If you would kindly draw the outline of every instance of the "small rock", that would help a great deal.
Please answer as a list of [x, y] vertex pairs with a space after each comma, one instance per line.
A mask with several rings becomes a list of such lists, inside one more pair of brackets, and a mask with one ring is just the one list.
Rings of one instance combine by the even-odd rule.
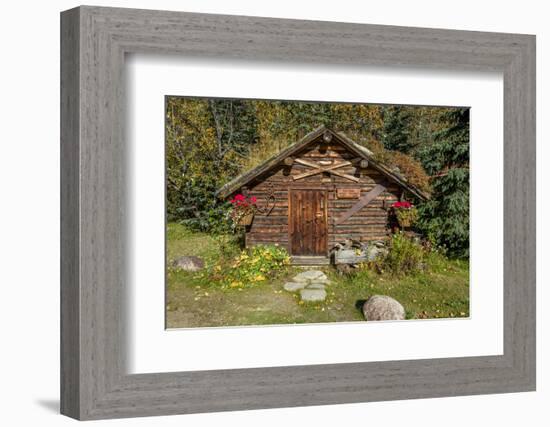
[[376, 240], [371, 242], [371, 245], [373, 245], [377, 247], [382, 248], [386, 247], [386, 243], [383, 241], [379, 240]]
[[341, 275], [349, 275], [353, 273], [354, 268], [352, 265], [348, 264], [337, 264], [336, 267], [337, 272]]
[[378, 295], [373, 295], [364, 304], [362, 308], [363, 313], [367, 321], [392, 320], [405, 320], [405, 311], [403, 306], [396, 300], [388, 296]]
[[366, 252], [368, 261], [373, 261], [379, 257], [387, 254], [387, 249], [383, 247], [379, 247], [374, 245], [372, 245], [367, 248]]
[[317, 270], [307, 270], [300, 273], [293, 278], [293, 281], [298, 282], [318, 281], [323, 280], [327, 280], [327, 276], [321, 271]]
[[302, 301], [309, 302], [313, 302], [324, 301], [327, 295], [325, 290], [323, 289], [311, 289], [305, 288], [300, 291], [300, 294]]
[[284, 289], [287, 291], [291, 292], [295, 292], [304, 288], [306, 288], [305, 287], [307, 283], [303, 282], [297, 283], [299, 282], [286, 282], [284, 285]]
[[308, 289], [325, 289], [325, 284], [321, 283], [312, 283], [308, 285], [305, 287]]
[[186, 271], [198, 271], [204, 269], [204, 261], [200, 257], [196, 256], [184, 256], [177, 258], [174, 262], [174, 267], [179, 268]]

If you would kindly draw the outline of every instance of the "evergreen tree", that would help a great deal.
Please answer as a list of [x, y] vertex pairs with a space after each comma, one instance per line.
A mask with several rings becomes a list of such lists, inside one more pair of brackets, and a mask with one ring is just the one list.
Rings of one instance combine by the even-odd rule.
[[451, 256], [467, 257], [469, 253], [469, 109], [449, 109], [441, 113], [440, 120], [446, 123], [445, 127], [435, 135], [434, 144], [426, 145], [418, 154], [427, 173], [432, 176], [431, 184], [432, 190], [432, 198], [420, 207], [420, 221], [419, 228], [438, 244], [446, 248]]
[[382, 143], [386, 149], [394, 151], [399, 151], [408, 155], [414, 147], [413, 147], [409, 137], [409, 133], [411, 128], [411, 116], [407, 107], [403, 106], [389, 106], [384, 108], [383, 113], [383, 124]]

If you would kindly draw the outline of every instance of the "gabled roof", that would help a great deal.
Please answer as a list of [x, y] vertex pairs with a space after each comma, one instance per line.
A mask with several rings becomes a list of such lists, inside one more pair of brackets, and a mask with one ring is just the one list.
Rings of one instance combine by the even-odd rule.
[[358, 156], [369, 161], [369, 167], [372, 167], [380, 172], [390, 180], [396, 183], [410, 193], [422, 200], [426, 200], [430, 197], [421, 190], [411, 184], [403, 177], [390, 170], [389, 168], [373, 159], [373, 154], [370, 150], [354, 141], [341, 132], [336, 132], [322, 125], [311, 132], [295, 143], [289, 146], [254, 168], [249, 170], [233, 179], [220, 188], [215, 194], [222, 198], [227, 197], [256, 178], [265, 173], [282, 162], [287, 158], [298, 152], [321, 136], [326, 132], [330, 132], [342, 145]]

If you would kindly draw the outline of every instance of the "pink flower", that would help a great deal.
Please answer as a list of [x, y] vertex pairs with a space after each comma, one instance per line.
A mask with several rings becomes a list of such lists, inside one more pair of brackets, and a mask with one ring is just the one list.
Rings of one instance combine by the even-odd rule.
[[401, 208], [408, 209], [412, 207], [413, 206], [410, 202], [406, 201], [398, 201], [391, 205], [394, 208]]
[[241, 194], [236, 194], [232, 200], [230, 200], [230, 203], [239, 205], [243, 203], [245, 200], [245, 196]]

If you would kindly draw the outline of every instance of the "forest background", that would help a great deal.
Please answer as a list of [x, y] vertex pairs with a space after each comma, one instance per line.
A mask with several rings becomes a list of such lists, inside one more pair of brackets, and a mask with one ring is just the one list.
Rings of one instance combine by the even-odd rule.
[[215, 192], [230, 179], [259, 164], [321, 125], [340, 131], [371, 150], [377, 160], [383, 162], [410, 182], [431, 195], [430, 200], [418, 204], [419, 218], [416, 229], [452, 257], [467, 258], [469, 254], [469, 109], [464, 107], [411, 106], [203, 98], [193, 98], [166, 96], [166, 220], [179, 222], [192, 229], [215, 233], [226, 233], [231, 226], [228, 217], [229, 203], [215, 196]]

